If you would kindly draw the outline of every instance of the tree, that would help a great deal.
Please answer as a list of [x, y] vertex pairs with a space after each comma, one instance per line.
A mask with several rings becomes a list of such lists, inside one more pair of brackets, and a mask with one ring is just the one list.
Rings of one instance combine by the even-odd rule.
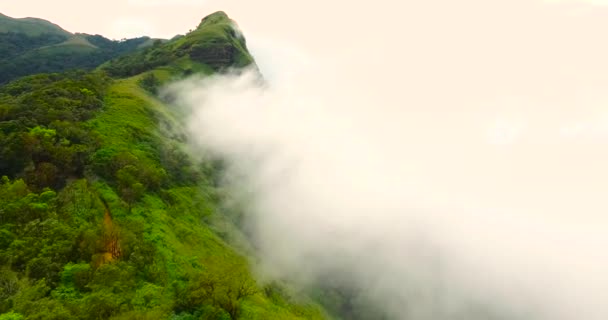
[[127, 202], [129, 208], [129, 212], [131, 211], [132, 205], [136, 201], [143, 195], [145, 191], [145, 187], [142, 183], [138, 181], [138, 177], [140, 173], [138, 169], [133, 165], [127, 165], [122, 168], [116, 172], [116, 179], [118, 183], [118, 187], [122, 198]]
[[0, 270], [0, 301], [4, 301], [17, 292], [19, 288], [18, 282], [17, 273], [13, 271], [7, 267], [2, 267]]
[[220, 308], [229, 314], [232, 319], [238, 319], [240, 315], [241, 311], [240, 305], [243, 300], [259, 292], [257, 285], [248, 273], [247, 265], [239, 261], [232, 261], [227, 264], [223, 264], [218, 261], [213, 261], [207, 265], [206, 271], [200, 273], [196, 275], [191, 279], [185, 294], [185, 308], [192, 310], [204, 305], [210, 305]]
[[153, 94], [156, 94], [158, 90], [158, 86], [160, 85], [160, 82], [153, 72], [149, 72], [144, 76], [140, 82], [141, 87], [147, 91]]

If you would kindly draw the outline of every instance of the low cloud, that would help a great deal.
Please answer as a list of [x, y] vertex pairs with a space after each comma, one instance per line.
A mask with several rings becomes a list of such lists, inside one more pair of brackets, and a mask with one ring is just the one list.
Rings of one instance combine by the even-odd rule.
[[604, 151], [607, 141], [601, 137], [563, 136], [563, 128], [575, 127], [578, 119], [594, 119], [602, 115], [608, 101], [606, 48], [602, 43], [607, 18], [590, 11], [565, 11], [566, 7], [539, 1], [433, 1], [429, 3], [406, 2], [401, 9], [402, 20], [389, 19], [397, 4], [383, 0], [382, 12], [343, 12], [346, 21], [363, 21], [339, 27], [360, 36], [334, 40], [340, 45], [284, 52], [266, 42], [266, 52], [283, 52], [283, 61], [306, 61], [306, 68], [277, 67], [271, 63], [272, 55], [261, 55], [262, 64], [273, 66], [271, 83], [262, 84], [256, 70], [185, 80], [168, 88], [191, 113], [189, 124], [192, 143], [204, 151], [223, 157], [228, 163], [227, 185], [238, 194], [247, 194], [247, 223], [262, 261], [260, 268], [266, 276], [287, 279], [307, 287], [332, 280], [348, 284], [365, 300], [386, 311], [390, 319], [484, 319], [601, 320], [608, 318], [607, 291], [608, 246], [606, 190], [608, 156]]

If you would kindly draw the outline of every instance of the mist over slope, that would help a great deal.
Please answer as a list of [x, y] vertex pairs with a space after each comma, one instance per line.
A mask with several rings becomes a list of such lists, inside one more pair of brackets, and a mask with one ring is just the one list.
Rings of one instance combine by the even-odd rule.
[[[381, 1], [373, 7], [340, 1], [330, 4], [302, 29], [307, 13], [321, 2], [288, 8], [272, 0], [263, 3], [284, 9], [287, 17], [270, 18], [285, 23], [280, 31], [250, 37], [250, 44], [262, 73], [270, 73], [269, 86], [260, 86], [255, 71], [189, 80], [169, 88], [191, 112], [191, 137], [200, 148], [228, 159], [227, 184], [247, 199], [248, 222], [262, 261], [261, 272], [272, 278], [287, 278], [307, 288], [335, 282], [355, 293], [353, 300], [376, 306], [389, 319], [607, 319], [608, 264], [605, 189], [608, 178], [606, 144], [606, 114], [608, 66], [605, 38], [607, 9], [582, 3], [533, 1]], [[272, 43], [294, 45], [291, 51]], [[292, 31], [293, 42], [281, 36]], [[351, 310], [353, 317], [366, 317]]]
[[[204, 18], [196, 30], [167, 42], [155, 41], [153, 45], [109, 62], [92, 71], [80, 70], [61, 73], [31, 75], [0, 85], [0, 320], [31, 319], [83, 320], [104, 319], [162, 319], [183, 320], [206, 319], [326, 319], [326, 312], [308, 297], [291, 292], [282, 282], [260, 283], [254, 276], [245, 251], [227, 241], [242, 237], [220, 201], [227, 196], [218, 185], [219, 165], [212, 161], [195, 161], [187, 151], [183, 114], [157, 95], [158, 89], [165, 84], [188, 75], [211, 75], [221, 70], [253, 64], [243, 37], [225, 13], [219, 11]], [[100, 48], [117, 44], [98, 35], [88, 39]], [[0, 39], [24, 39], [10, 34], [0, 34]], [[0, 51], [13, 49], [5, 42], [0, 42]], [[70, 69], [71, 65], [64, 60], [58, 67]], [[17, 71], [30, 73], [16, 64]], [[36, 39], [48, 40], [43, 34]]]

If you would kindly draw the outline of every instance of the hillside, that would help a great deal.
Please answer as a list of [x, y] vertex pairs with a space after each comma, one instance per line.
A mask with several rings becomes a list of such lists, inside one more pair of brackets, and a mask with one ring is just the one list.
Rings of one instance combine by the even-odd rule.
[[[206, 17], [194, 32], [167, 42], [155, 41], [152, 46], [131, 52], [130, 46], [115, 49], [125, 55], [104, 64], [95, 70], [32, 75], [0, 85], [0, 319], [319, 319], [327, 317], [323, 309], [304, 296], [293, 293], [282, 283], [260, 283], [254, 276], [245, 253], [234, 247], [226, 239], [239, 237], [238, 228], [220, 204], [228, 195], [219, 185], [221, 161], [193, 159], [187, 152], [180, 114], [154, 94], [162, 84], [194, 73], [209, 74], [231, 67], [242, 67], [254, 63], [243, 38], [226, 14], [219, 12]], [[84, 36], [89, 44], [72, 40], [74, 46], [83, 46], [82, 50], [99, 50], [116, 44], [100, 36]], [[56, 44], [36, 51], [35, 56], [62, 47]]]
[[109, 40], [99, 35], [73, 34], [46, 20], [31, 18], [16, 19], [0, 14], [0, 85], [16, 78], [39, 73], [60, 72], [75, 69], [82, 69], [91, 70], [107, 61], [150, 45], [150, 38], [144, 37], [120, 41]]

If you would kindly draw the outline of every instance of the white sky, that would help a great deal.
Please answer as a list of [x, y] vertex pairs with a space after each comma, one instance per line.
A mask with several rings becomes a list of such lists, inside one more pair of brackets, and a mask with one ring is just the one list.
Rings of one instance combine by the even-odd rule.
[[222, 1], [208, 0], [114, 0], [103, 1], [81, 0], [58, 0], [54, 1], [34, 0], [22, 0], [20, 1], [1, 1], [0, 6], [0, 12], [11, 17], [34, 17], [46, 19], [59, 25], [71, 32], [82, 32], [94, 34], [101, 34], [107, 37], [118, 39], [145, 35], [156, 37], [169, 38], [177, 34], [183, 34], [195, 26], [205, 16], [221, 7], [213, 4]]
[[[492, 291], [489, 286], [512, 282], [544, 299], [551, 313], [564, 311], [563, 315], [543, 319], [608, 320], [608, 308], [605, 296], [608, 289], [607, 217], [608, 164], [608, 41], [608, 0], [466, 0], [118, 0], [96, 1], [54, 0], [5, 0], [0, 3], [0, 12], [15, 17], [33, 16], [50, 20], [73, 32], [99, 33], [112, 39], [142, 35], [167, 38], [194, 28], [205, 15], [223, 9], [239, 24], [265, 74], [292, 72], [294, 56], [304, 55], [312, 61], [293, 85], [278, 90], [294, 89], [305, 98], [325, 98], [326, 104], [335, 107], [338, 120], [361, 119], [362, 127], [341, 144], [333, 144], [331, 134], [316, 140], [303, 134], [289, 147], [319, 141], [325, 154], [335, 155], [336, 172], [329, 172], [323, 157], [302, 158], [311, 161], [313, 170], [305, 171], [303, 185], [331, 178], [346, 190], [375, 188], [386, 182], [388, 191], [346, 194], [339, 187], [318, 196], [323, 199], [337, 190], [348, 205], [338, 209], [369, 208], [367, 200], [400, 205], [403, 189], [410, 193], [408, 183], [417, 183], [412, 197], [437, 213], [437, 218], [455, 219], [453, 238], [464, 244], [460, 258], [480, 261], [500, 283], [481, 284], [480, 292]], [[514, 211], [516, 216], [549, 220], [537, 233], [535, 224], [506, 226], [499, 219], [487, 224], [448, 215], [455, 207], [485, 214], [490, 211]], [[287, 236], [268, 243], [289, 245], [289, 238], [317, 225], [300, 223], [290, 228], [276, 228]], [[302, 122], [299, 118], [291, 122], [276, 121], [287, 132], [296, 132]], [[251, 121], [265, 114], [254, 108], [253, 117], [235, 116], [256, 127], [266, 119]], [[209, 122], [219, 128], [212, 133], [239, 127], [225, 120]], [[360, 170], [351, 160], [364, 161], [370, 157], [370, 172]], [[329, 218], [350, 217], [355, 210], [346, 210]], [[320, 137], [314, 130], [299, 130], [314, 137]], [[235, 134], [238, 139], [245, 139], [248, 147], [249, 135]], [[375, 219], [360, 219], [366, 228]], [[358, 232], [359, 221], [348, 220]], [[294, 221], [306, 221], [307, 216], [295, 216]], [[539, 279], [552, 286], [538, 287]], [[375, 165], [375, 155], [386, 157]], [[436, 238], [448, 242], [441, 231]], [[503, 259], [514, 268], [503, 268]], [[334, 124], [329, 117], [320, 124]], [[340, 146], [350, 152], [332, 151]], [[301, 203], [314, 206], [314, 200]]]
[[[111, 0], [104, 1], [87, 0], [22, 0], [18, 1], [0, 1], [0, 13], [13, 17], [33, 17], [42, 18], [58, 24], [68, 31], [101, 34], [107, 37], [118, 39], [145, 35], [155, 37], [170, 38], [177, 34], [183, 34], [195, 27], [204, 16], [218, 10], [224, 10], [241, 25], [246, 32], [282, 32], [275, 27], [278, 22], [282, 25], [293, 24], [284, 29], [293, 31], [295, 24], [306, 24], [313, 21], [308, 18], [314, 18], [323, 11], [334, 12], [337, 5], [326, 1], [240, 0]], [[608, 0], [545, 0], [551, 2], [586, 2], [595, 5], [608, 5]]]
[[[519, 305], [538, 304], [545, 316], [521, 316], [512, 318], [563, 320], [608, 320], [608, 275], [608, 229], [606, 191], [608, 187], [608, 47], [608, 7], [579, 1], [505, 0], [310, 0], [304, 1], [262, 0], [246, 2], [226, 1], [226, 11], [238, 21], [251, 44], [270, 49], [265, 56], [253, 51], [264, 75], [270, 67], [274, 75], [293, 70], [293, 58], [281, 67], [276, 48], [286, 49], [283, 41], [263, 44], [250, 35], [278, 38], [304, 51], [311, 62], [290, 79], [272, 82], [272, 93], [259, 94], [221, 82], [211, 91], [197, 83], [182, 89], [183, 96], [192, 95], [193, 109], [205, 111], [192, 117], [200, 140], [231, 156], [254, 181], [251, 188], [257, 197], [258, 233], [270, 258], [262, 260], [290, 276], [306, 273], [317, 252], [322, 269], [334, 252], [355, 252], [358, 267], [373, 280], [385, 294], [378, 299], [400, 310], [411, 305], [432, 311], [434, 304], [451, 300], [444, 295], [461, 290], [472, 297], [505, 304], [505, 310], [516, 310]], [[432, 246], [439, 246], [438, 269], [454, 267], [459, 275], [440, 278], [422, 261], [421, 273], [407, 274], [420, 260], [408, 255], [408, 237], [417, 220]], [[429, 297], [429, 303], [401, 303], [398, 297], [407, 296], [407, 279], [422, 279], [416, 297]], [[407, 319], [474, 319], [470, 317], [413, 316]], [[433, 299], [432, 288], [447, 288], [438, 299]], [[362, 245], [357, 241], [368, 234], [371, 241]], [[257, 158], [264, 164], [256, 168]]]

